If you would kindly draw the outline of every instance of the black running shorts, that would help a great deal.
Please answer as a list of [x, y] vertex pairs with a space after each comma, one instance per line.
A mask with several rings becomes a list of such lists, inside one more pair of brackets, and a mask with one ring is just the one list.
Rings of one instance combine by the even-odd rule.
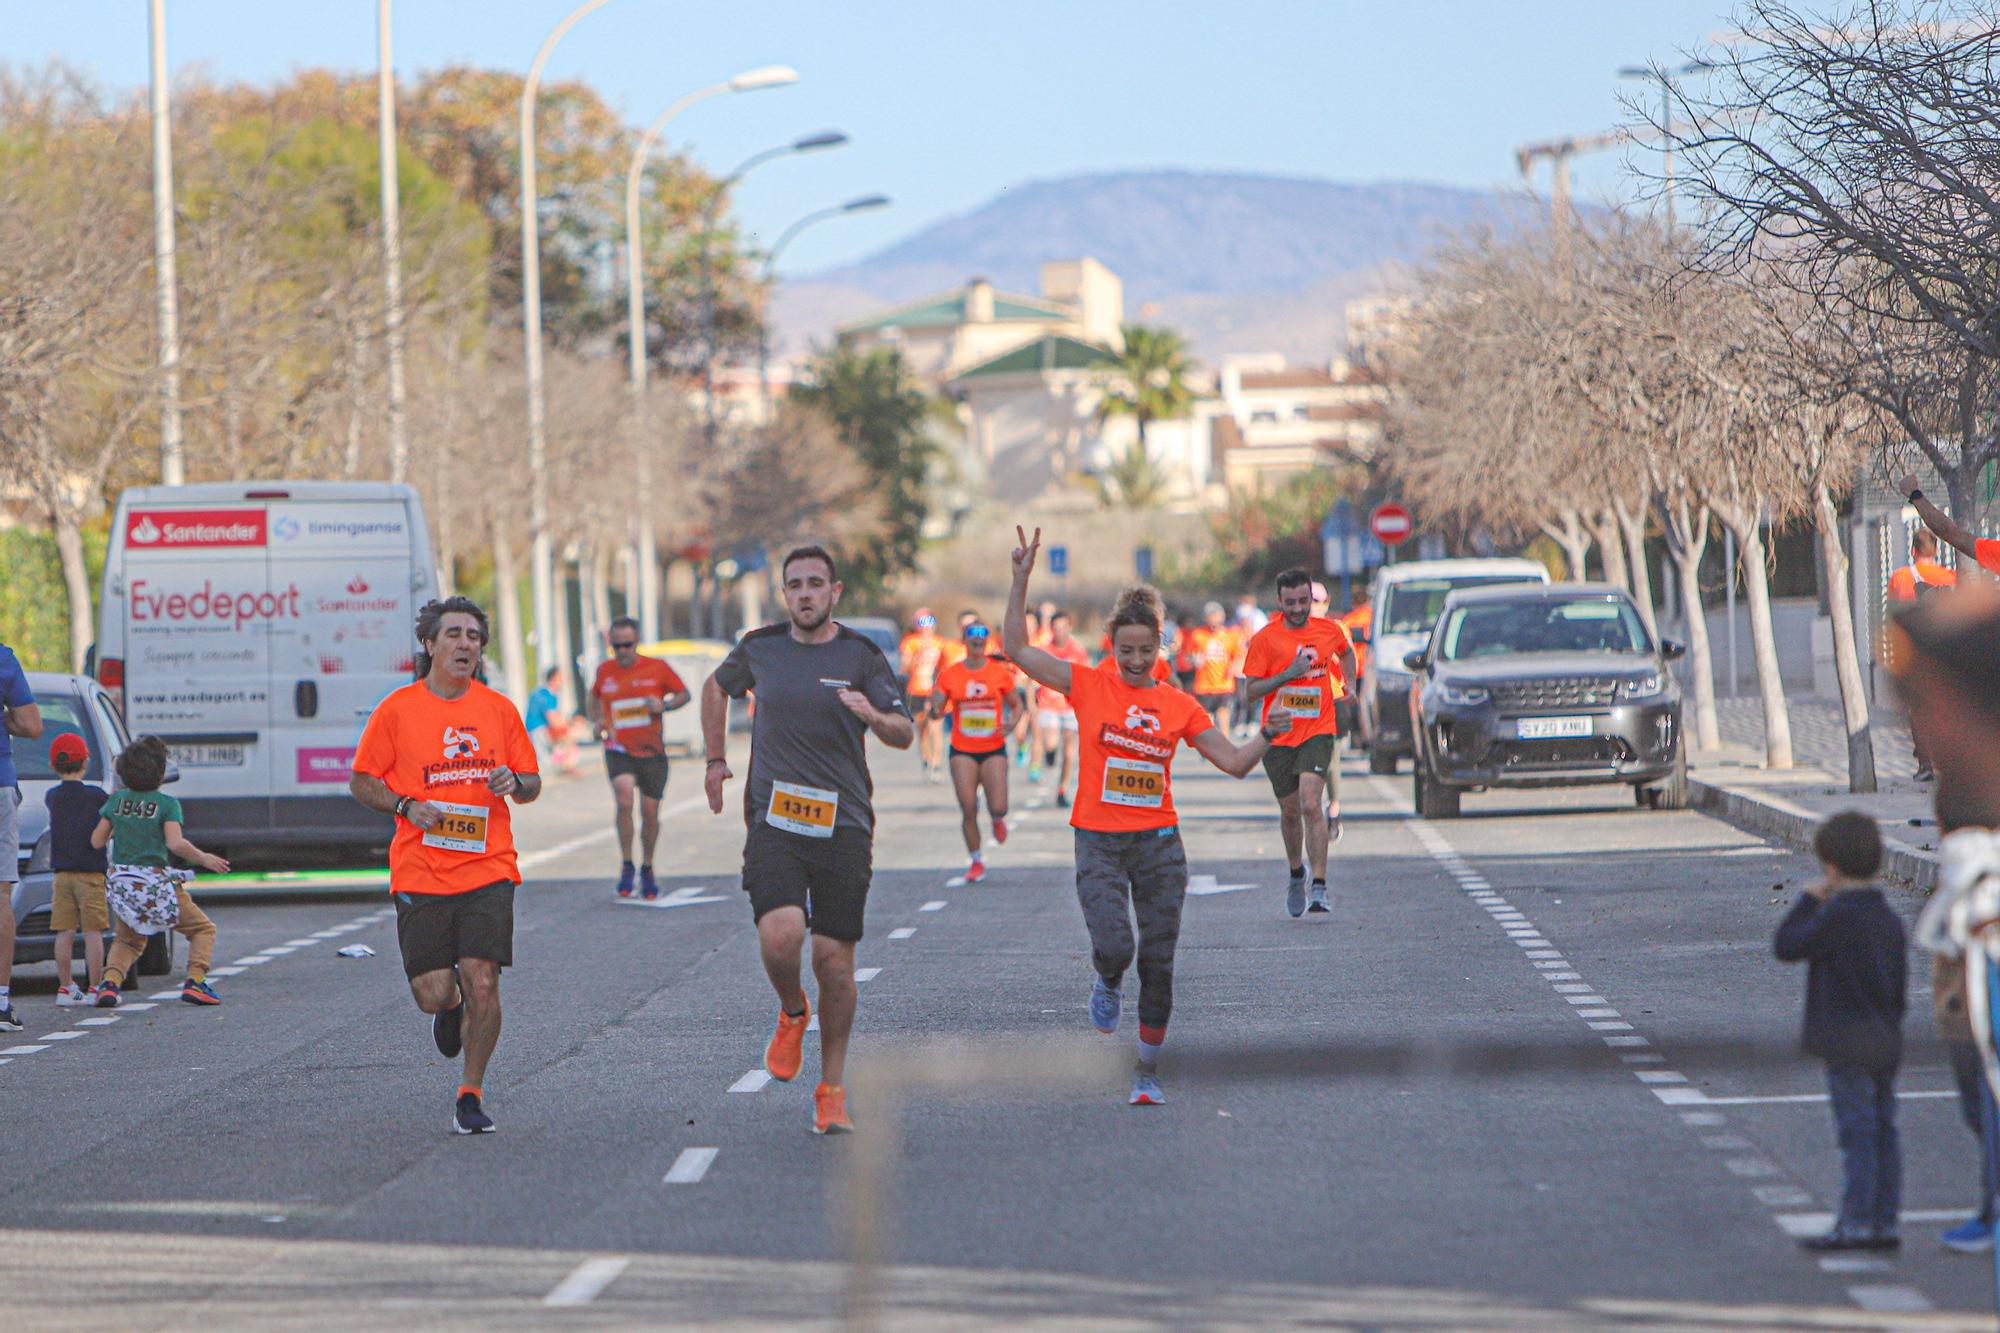
[[462, 959], [484, 959], [506, 966], [512, 965], [513, 906], [516, 884], [504, 880], [464, 893], [436, 894], [393, 892], [397, 915], [398, 940], [407, 978], [451, 968]]
[[863, 936], [864, 908], [872, 877], [872, 835], [856, 828], [838, 827], [831, 838], [808, 837], [780, 830], [760, 821], [750, 825], [744, 851], [743, 884], [757, 920], [778, 907], [796, 907], [804, 912], [812, 933], [845, 942], [858, 942]]
[[654, 800], [662, 799], [667, 785], [669, 769], [668, 759], [665, 755], [639, 756], [617, 751], [607, 750], [604, 755], [607, 777], [614, 782], [621, 776], [629, 774], [635, 778], [637, 791], [642, 795]]

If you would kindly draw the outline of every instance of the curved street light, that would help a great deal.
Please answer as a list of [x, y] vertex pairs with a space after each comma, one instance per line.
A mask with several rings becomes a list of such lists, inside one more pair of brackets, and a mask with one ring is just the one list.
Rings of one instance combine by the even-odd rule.
[[[762, 280], [767, 286], [773, 277], [777, 260], [793, 239], [808, 228], [836, 217], [888, 207], [893, 201], [886, 195], [872, 194], [850, 199], [840, 204], [811, 212], [798, 219], [783, 231], [765, 257], [762, 269]], [[768, 373], [768, 317], [759, 324], [759, 385], [761, 404], [767, 420], [770, 414], [770, 389]]]
[[1710, 61], [1696, 60], [1671, 68], [1658, 68], [1651, 66], [1622, 66], [1617, 71], [1618, 78], [1656, 80], [1660, 85], [1662, 100], [1661, 134], [1664, 169], [1664, 225], [1670, 239], [1675, 229], [1675, 184], [1672, 103], [1673, 80], [1681, 77], [1710, 70], [1714, 67]]
[[644, 319], [640, 193], [646, 161], [668, 123], [689, 107], [721, 94], [786, 86], [798, 81], [799, 75], [790, 66], [774, 65], [744, 71], [723, 82], [687, 94], [670, 105], [645, 129], [633, 151], [626, 182], [625, 212], [629, 359], [636, 445], [639, 453], [636, 503], [638, 508], [638, 595], [642, 636], [647, 642], [658, 638], [657, 556], [651, 522], [652, 471], [650, 450], [645, 439], [645, 390], [647, 375], [647, 348]]

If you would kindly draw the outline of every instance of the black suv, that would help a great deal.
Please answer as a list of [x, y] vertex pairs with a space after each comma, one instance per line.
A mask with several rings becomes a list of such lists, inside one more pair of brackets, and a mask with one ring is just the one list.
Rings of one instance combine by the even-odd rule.
[[1415, 800], [1420, 816], [1456, 818], [1463, 792], [1494, 787], [1535, 787], [1622, 783], [1632, 785], [1642, 808], [1679, 809], [1689, 803], [1680, 691], [1667, 664], [1685, 650], [1671, 639], [1655, 645], [1625, 591], [1603, 584], [1515, 585], [1454, 591], [1445, 602], [1427, 648], [1404, 659], [1418, 680], [1410, 704], [1416, 740]]

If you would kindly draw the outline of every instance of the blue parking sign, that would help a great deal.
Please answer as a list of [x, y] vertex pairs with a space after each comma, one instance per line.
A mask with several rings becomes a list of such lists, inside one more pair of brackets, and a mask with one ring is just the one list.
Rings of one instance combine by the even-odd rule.
[[1048, 566], [1051, 573], [1057, 575], [1066, 575], [1068, 567], [1068, 556], [1067, 547], [1062, 545], [1053, 545], [1048, 550]]

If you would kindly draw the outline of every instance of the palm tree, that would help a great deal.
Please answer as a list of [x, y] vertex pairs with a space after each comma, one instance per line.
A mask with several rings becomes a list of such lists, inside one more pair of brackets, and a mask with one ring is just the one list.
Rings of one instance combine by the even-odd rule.
[[1095, 368], [1103, 394], [1094, 413], [1099, 425], [1115, 417], [1129, 415], [1136, 421], [1137, 439], [1111, 471], [1123, 502], [1135, 508], [1156, 502], [1165, 482], [1147, 447], [1147, 428], [1152, 421], [1180, 419], [1188, 414], [1194, 395], [1187, 381], [1194, 364], [1182, 337], [1171, 330], [1129, 323], [1122, 328], [1123, 352], [1098, 362]]

